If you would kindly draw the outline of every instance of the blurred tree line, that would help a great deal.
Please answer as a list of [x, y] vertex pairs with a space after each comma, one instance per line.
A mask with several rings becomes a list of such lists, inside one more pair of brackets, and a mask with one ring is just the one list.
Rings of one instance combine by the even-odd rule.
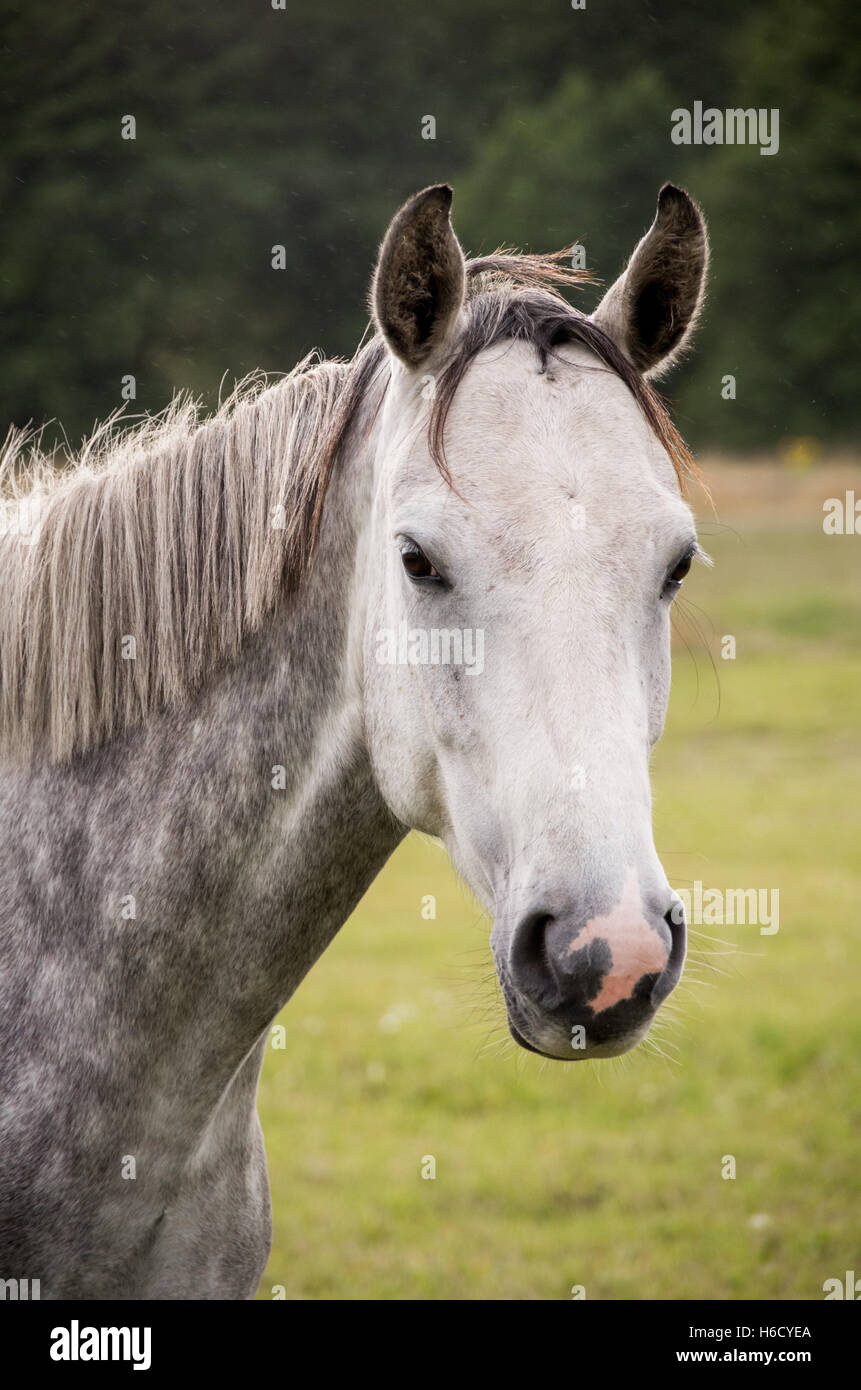
[[[453, 182], [457, 233], [473, 253], [503, 242], [544, 250], [581, 240], [591, 267], [609, 283], [652, 218], [657, 189], [667, 178], [684, 184], [704, 206], [713, 238], [713, 282], [696, 352], [666, 384], [681, 426], [696, 446], [766, 450], [802, 434], [836, 445], [851, 441], [858, 381], [859, 81], [861, 18], [855, 0], [722, 0], [721, 5], [650, 0], [519, 0], [436, 0], [431, 4], [344, 0], [245, 0], [119, 0], [113, 3], [2, 0], [2, 91], [0, 292], [3, 332], [0, 414], [4, 422], [58, 420], [73, 442], [120, 403], [123, 377], [136, 377], [135, 410], [160, 408], [180, 386], [215, 400], [221, 384], [256, 368], [283, 372], [312, 347], [350, 355], [366, 323], [366, 289], [377, 245], [392, 213], [408, 194], [433, 181]], [[698, 101], [714, 107], [779, 108], [779, 153], [762, 157], [757, 146], [677, 146], [670, 141], [671, 111]], [[134, 115], [136, 139], [121, 138], [122, 118]], [[736, 378], [736, 399], [723, 399], [722, 380]], [[286, 247], [284, 270], [271, 265], [276, 245]], [[577, 303], [591, 310], [600, 292], [589, 290]]]

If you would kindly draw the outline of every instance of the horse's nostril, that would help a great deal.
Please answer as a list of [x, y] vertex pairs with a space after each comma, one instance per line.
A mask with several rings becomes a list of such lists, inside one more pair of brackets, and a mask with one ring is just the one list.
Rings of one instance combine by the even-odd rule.
[[684, 930], [686, 923], [685, 919], [684, 906], [679, 898], [664, 915], [664, 920], [670, 930], [672, 938], [675, 942], [676, 935], [680, 930]]
[[547, 948], [547, 930], [555, 919], [551, 913], [535, 912], [522, 919], [515, 931], [510, 954], [511, 969], [520, 989], [536, 1002], [547, 1000], [550, 995], [559, 996], [555, 975]]
[[656, 1008], [668, 997], [680, 979], [686, 953], [686, 926], [684, 908], [681, 900], [677, 899], [673, 905], [664, 915], [664, 920], [670, 932], [672, 944], [670, 955], [664, 970], [652, 989], [652, 1004]]

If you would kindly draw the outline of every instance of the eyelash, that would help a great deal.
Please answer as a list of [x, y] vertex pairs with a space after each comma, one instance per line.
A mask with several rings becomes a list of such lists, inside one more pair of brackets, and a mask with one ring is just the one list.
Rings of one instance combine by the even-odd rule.
[[[676, 562], [673, 568], [667, 575], [664, 588], [664, 594], [673, 596], [679, 592], [689, 572], [697, 551], [696, 547], [692, 546], [689, 550], [684, 553]], [[681, 570], [682, 572], [678, 579], [673, 577]]]

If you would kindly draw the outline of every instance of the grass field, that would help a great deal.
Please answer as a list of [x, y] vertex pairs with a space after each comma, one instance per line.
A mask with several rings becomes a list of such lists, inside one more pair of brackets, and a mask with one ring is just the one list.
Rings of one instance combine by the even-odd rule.
[[[685, 593], [702, 637], [679, 615], [693, 656], [678, 642], [668, 727], [654, 759], [655, 840], [673, 885], [779, 889], [779, 932], [764, 936], [755, 925], [694, 927], [687, 973], [655, 1034], [657, 1046], [605, 1063], [547, 1064], [509, 1045], [487, 945], [489, 925], [436, 846], [410, 836], [282, 1015], [287, 1048], [268, 1052], [260, 1095], [275, 1210], [275, 1245], [258, 1297], [282, 1285], [288, 1298], [457, 1299], [567, 1299], [576, 1284], [592, 1299], [822, 1299], [822, 1281], [860, 1268], [858, 1140], [861, 1106], [856, 907], [861, 869], [861, 536], [823, 536], [821, 507], [832, 480], [717, 468], [714, 484], [721, 525], [701, 507], [703, 541], [717, 564], [694, 572]], [[736, 637], [736, 658], [722, 660], [721, 637]], [[436, 920], [420, 915], [425, 894], [436, 896]], [[425, 1156], [435, 1158], [436, 1179], [421, 1178]], [[735, 1156], [736, 1178], [720, 1176], [727, 1155]], [[844, 482], [861, 496], [861, 477], [847, 473]]]

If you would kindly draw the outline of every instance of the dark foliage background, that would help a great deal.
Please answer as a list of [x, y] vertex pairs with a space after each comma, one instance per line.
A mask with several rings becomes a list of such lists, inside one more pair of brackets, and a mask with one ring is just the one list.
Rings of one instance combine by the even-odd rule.
[[[3, 0], [0, 281], [3, 333], [0, 416], [10, 422], [58, 420], [73, 441], [118, 405], [123, 375], [137, 377], [137, 409], [159, 409], [179, 386], [215, 399], [220, 385], [257, 367], [281, 372], [312, 347], [350, 355], [364, 327], [366, 288], [377, 243], [392, 212], [411, 191], [443, 178], [455, 184], [455, 225], [468, 250], [488, 249], [502, 241], [545, 250], [582, 239], [593, 270], [610, 281], [651, 219], [657, 189], [666, 178], [681, 182], [700, 200], [710, 221], [714, 253], [713, 286], [697, 352], [669, 384], [680, 424], [695, 444], [759, 451], [801, 434], [833, 446], [851, 439], [858, 382], [859, 83], [861, 20], [856, 0], [723, 0], [720, 5], [649, 0], [588, 0], [584, 11], [563, 0], [436, 0], [431, 4], [288, 0], [284, 11], [257, 3], [148, 0], [133, 4]], [[764, 158], [756, 146], [675, 147], [670, 140], [670, 111], [698, 100], [719, 107], [779, 107], [780, 153]], [[723, 401], [719, 385], [726, 372], [737, 376], [737, 400]], [[136, 140], [121, 139], [121, 119], [136, 116]], [[287, 247], [286, 269], [270, 265], [274, 244]], [[436, 140], [421, 138], [425, 115], [436, 119]]]

